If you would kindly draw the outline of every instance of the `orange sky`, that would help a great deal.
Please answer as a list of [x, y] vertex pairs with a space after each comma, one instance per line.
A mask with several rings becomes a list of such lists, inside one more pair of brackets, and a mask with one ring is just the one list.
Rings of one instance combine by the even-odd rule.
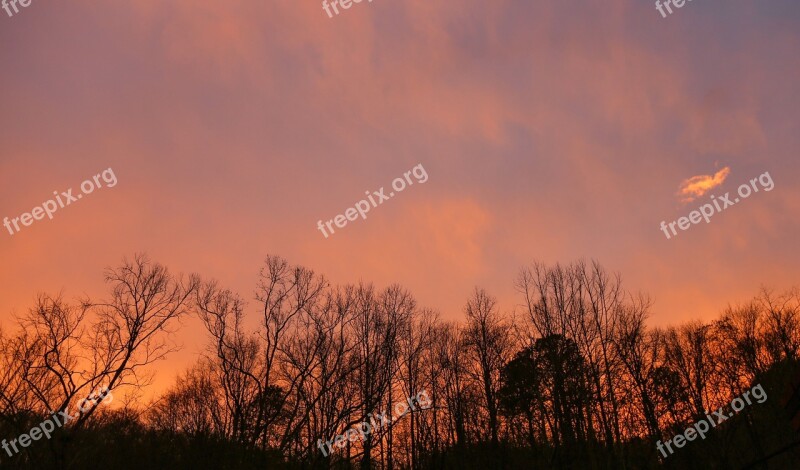
[[[649, 293], [655, 300], [651, 324], [662, 325], [715, 317], [726, 304], [751, 298], [762, 283], [782, 290], [797, 283], [800, 194], [797, 157], [800, 66], [798, 59], [800, 5], [795, 1], [736, 2], [698, 1], [663, 19], [648, 1], [563, 2], [391, 0], [363, 2], [330, 19], [316, 1], [199, 0], [79, 2], [36, 2], [13, 17], [0, 16], [0, 217], [16, 217], [100, 171], [112, 167], [119, 184], [97, 192], [12, 236], [0, 228], [0, 325], [9, 328], [12, 313], [26, 310], [37, 291], [63, 292], [69, 297], [102, 294], [102, 269], [136, 252], [146, 252], [175, 271], [198, 272], [251, 297], [263, 256], [274, 253], [322, 272], [336, 283], [373, 281], [381, 288], [395, 281], [412, 290], [421, 305], [440, 310], [444, 319], [457, 319], [468, 295], [476, 284], [497, 295], [505, 312], [522, 300], [512, 290], [518, 268], [534, 260], [568, 262], [582, 257], [598, 259], [607, 269], [621, 272], [627, 289]], [[719, 195], [767, 171], [774, 177], [775, 190], [758, 194], [667, 241], [658, 225], [687, 215], [709, 196], [684, 204], [677, 194], [681, 183], [697, 175], [714, 175], [727, 166], [731, 170], [724, 182], [707, 193]], [[411, 187], [326, 239], [316, 228], [317, 221], [330, 219], [420, 162], [430, 179]], [[204, 332], [189, 320], [179, 339], [185, 346], [160, 372], [171, 375], [200, 352]]]

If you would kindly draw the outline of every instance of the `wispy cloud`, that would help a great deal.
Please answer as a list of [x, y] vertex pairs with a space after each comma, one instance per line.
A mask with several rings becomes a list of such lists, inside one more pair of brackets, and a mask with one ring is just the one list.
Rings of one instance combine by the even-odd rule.
[[730, 167], [724, 167], [713, 175], [697, 175], [683, 181], [680, 186], [678, 194], [681, 198], [681, 202], [690, 202], [706, 193], [710, 190], [722, 184], [730, 173]]

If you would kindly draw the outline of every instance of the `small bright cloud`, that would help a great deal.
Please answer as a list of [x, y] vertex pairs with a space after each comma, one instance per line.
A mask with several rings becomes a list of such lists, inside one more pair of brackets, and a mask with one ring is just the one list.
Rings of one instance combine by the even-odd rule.
[[690, 202], [706, 193], [710, 190], [722, 184], [730, 173], [730, 167], [724, 167], [713, 175], [700, 175], [694, 176], [682, 182], [678, 194], [682, 198], [680, 202]]

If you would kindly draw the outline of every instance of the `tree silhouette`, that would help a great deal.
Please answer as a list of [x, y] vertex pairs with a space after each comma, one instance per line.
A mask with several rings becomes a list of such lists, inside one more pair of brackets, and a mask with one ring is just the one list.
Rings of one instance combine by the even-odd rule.
[[[13, 440], [48, 418], [50, 411], [74, 410], [79, 403], [88, 403], [72, 421], [43, 442], [33, 443], [12, 455], [0, 450], [2, 468], [361, 468], [365, 469], [490, 468], [792, 468], [798, 461], [798, 426], [792, 427], [800, 368], [800, 299], [797, 289], [778, 294], [763, 287], [750, 302], [726, 306], [716, 320], [653, 329], [646, 324], [653, 302], [646, 296], [625, 291], [620, 275], [607, 273], [596, 261], [549, 265], [535, 263], [521, 270], [515, 282], [522, 308], [507, 316], [489, 293], [477, 287], [466, 301], [464, 322], [441, 322], [438, 313], [419, 306], [410, 292], [395, 284], [381, 290], [368, 283], [332, 285], [323, 276], [275, 256], [266, 257], [251, 302], [215, 281], [171, 275], [165, 267], [139, 255], [104, 273], [110, 291], [107, 299], [68, 301], [64, 295], [40, 294], [14, 329], [0, 328], [0, 439]], [[176, 349], [170, 339], [179, 333], [177, 319], [194, 313], [206, 330], [207, 346], [195, 364], [177, 376], [173, 385], [151, 400], [143, 398], [154, 363]], [[763, 387], [765, 399], [750, 404], [665, 459], [656, 447], [755, 386]], [[106, 384], [121, 398], [112, 405], [82, 400]], [[431, 401], [428, 409], [414, 408], [403, 417], [394, 415], [422, 392]], [[375, 417], [384, 412], [389, 419], [375, 427]]]

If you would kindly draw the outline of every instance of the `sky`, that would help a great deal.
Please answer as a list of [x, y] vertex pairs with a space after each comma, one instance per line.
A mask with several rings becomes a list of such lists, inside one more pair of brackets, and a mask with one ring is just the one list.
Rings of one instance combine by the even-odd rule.
[[[798, 284], [800, 92], [800, 3], [789, 0], [695, 0], [663, 18], [651, 2], [638, 0], [524, 2], [517, 0], [379, 0], [358, 3], [330, 18], [318, 1], [168, 0], [33, 2], [10, 17], [0, 9], [0, 217], [16, 218], [60, 193], [111, 168], [117, 181], [12, 234], [0, 226], [0, 326], [13, 330], [13, 315], [26, 312], [38, 292], [104, 297], [103, 270], [140, 251], [177, 272], [201, 274], [252, 299], [258, 270], [269, 253], [325, 274], [333, 283], [373, 282], [379, 289], [398, 282], [446, 320], [462, 320], [464, 304], [475, 285], [489, 290], [505, 314], [520, 308], [513, 281], [521, 268], [537, 260], [548, 264], [595, 258], [609, 271], [619, 272], [628, 291], [648, 293], [654, 301], [650, 325], [661, 326], [715, 318], [726, 305], [753, 298], [762, 285], [781, 291]], [[412, 185], [326, 238], [317, 228], [366, 196], [421, 164], [429, 180]], [[668, 239], [660, 227], [729, 192], [768, 172], [774, 184]], [[188, 320], [178, 339], [185, 346], [159, 373], [172, 374], [194, 361], [206, 338], [196, 321]]]

